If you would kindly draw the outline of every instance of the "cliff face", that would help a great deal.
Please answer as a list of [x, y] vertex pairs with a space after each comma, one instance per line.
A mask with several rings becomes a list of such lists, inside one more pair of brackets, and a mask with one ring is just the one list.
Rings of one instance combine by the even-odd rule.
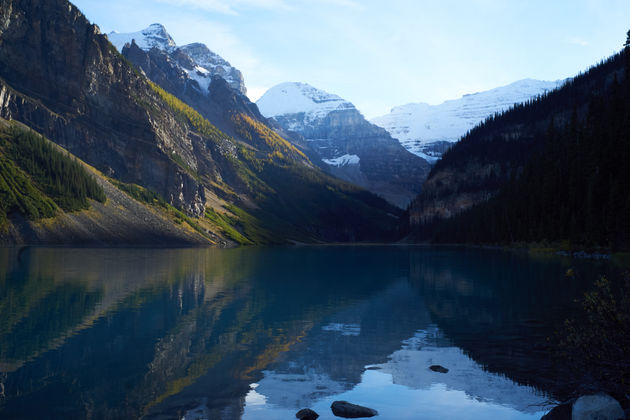
[[202, 215], [205, 201], [204, 190], [196, 180], [170, 158], [176, 154], [188, 167], [197, 168], [197, 161], [192, 149], [200, 140], [183, 125], [177, 122], [173, 113], [150, 88], [143, 77], [135, 73], [123, 60], [95, 25], [90, 24], [76, 7], [63, 0], [0, 0], [0, 117], [19, 120], [35, 129], [108, 175], [125, 181], [141, 184], [163, 195], [169, 202], [193, 215]]

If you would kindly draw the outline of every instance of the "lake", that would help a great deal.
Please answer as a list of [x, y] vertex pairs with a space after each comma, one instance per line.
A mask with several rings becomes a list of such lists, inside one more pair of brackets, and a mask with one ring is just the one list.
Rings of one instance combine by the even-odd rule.
[[[322, 420], [335, 418], [329, 407], [333, 400], [344, 400], [378, 409], [381, 419], [539, 419], [551, 406], [560, 389], [557, 373], [559, 361], [551, 357], [547, 340], [577, 308], [576, 301], [605, 267], [583, 262], [579, 276], [566, 278], [566, 270], [582, 263], [556, 257], [536, 258], [493, 249], [393, 247], [325, 247], [210, 249], [90, 249], [42, 248], [0, 249], [0, 419], [86, 418], [209, 419], [292, 419], [299, 408], [314, 408]], [[433, 364], [450, 369], [446, 374], [428, 369]]]

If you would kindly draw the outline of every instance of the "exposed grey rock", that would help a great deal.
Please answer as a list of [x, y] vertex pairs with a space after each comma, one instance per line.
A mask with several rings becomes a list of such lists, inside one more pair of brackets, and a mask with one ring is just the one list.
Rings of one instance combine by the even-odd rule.
[[315, 411], [307, 408], [298, 411], [295, 416], [299, 419], [302, 420], [316, 420], [319, 416]]
[[378, 415], [378, 413], [376, 410], [366, 407], [350, 403], [346, 401], [336, 401], [332, 403], [331, 408], [332, 411], [335, 416], [346, 418], [357, 418], [372, 417]]
[[440, 365], [433, 365], [429, 367], [429, 369], [435, 372], [442, 373], [448, 373], [449, 370], [446, 368]]

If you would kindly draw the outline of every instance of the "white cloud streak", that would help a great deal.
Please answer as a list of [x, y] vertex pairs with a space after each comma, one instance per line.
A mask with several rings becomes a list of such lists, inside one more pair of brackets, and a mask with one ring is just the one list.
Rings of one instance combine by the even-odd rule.
[[574, 36], [569, 36], [571, 37], [567, 37], [566, 42], [570, 44], [585, 47], [589, 45], [589, 42], [584, 39], [580, 37]]

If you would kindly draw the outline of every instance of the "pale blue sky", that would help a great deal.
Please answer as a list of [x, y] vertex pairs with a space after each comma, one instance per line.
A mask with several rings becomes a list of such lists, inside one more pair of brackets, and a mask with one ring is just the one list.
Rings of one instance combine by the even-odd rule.
[[104, 31], [135, 32], [155, 22], [163, 23], [178, 45], [194, 42], [203, 42], [243, 72], [250, 97], [254, 101], [269, 87], [285, 81], [300, 81], [339, 95], [352, 102], [368, 117], [386, 114], [392, 107], [411, 102], [439, 103], [469, 93], [501, 86], [523, 78], [554, 80], [572, 76], [620, 49], [630, 26], [630, 0], [281, 0], [74, 0], [75, 4]]

